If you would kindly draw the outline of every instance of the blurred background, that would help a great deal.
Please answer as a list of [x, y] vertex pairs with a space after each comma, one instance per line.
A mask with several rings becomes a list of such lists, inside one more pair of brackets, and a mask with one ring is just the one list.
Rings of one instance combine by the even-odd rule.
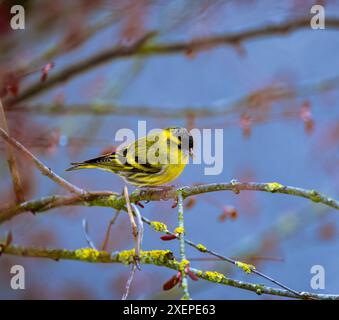
[[[94, 157], [115, 147], [114, 135], [119, 128], [137, 129], [138, 120], [146, 120], [148, 129], [177, 125], [192, 128], [224, 128], [223, 173], [216, 176], [204, 176], [204, 165], [189, 165], [175, 183], [180, 186], [198, 183], [227, 182], [231, 180], [266, 182], [277, 181], [283, 184], [318, 190], [335, 198], [339, 196], [339, 93], [339, 29], [314, 30], [307, 26], [276, 34], [268, 34], [217, 45], [210, 43], [202, 47], [190, 46], [192, 39], [209, 38], [231, 34], [243, 34], [251, 30], [267, 30], [272, 26], [311, 18], [310, 9], [315, 3], [324, 5], [327, 18], [339, 19], [339, 1], [286, 0], [172, 1], [28, 1], [14, 1], [24, 6], [26, 13], [26, 30], [12, 30], [9, 25], [11, 1], [0, 1], [0, 90], [11, 134], [57, 173], [83, 189], [121, 191], [124, 183], [117, 176], [96, 170], [65, 172], [70, 162]], [[311, 269], [312, 265], [323, 265], [326, 273], [325, 289], [316, 293], [339, 293], [339, 245], [338, 212], [325, 206], [292, 196], [243, 191], [238, 196], [230, 192], [218, 192], [199, 196], [185, 202], [186, 237], [224, 255], [255, 264], [258, 269], [297, 290], [310, 292]], [[3, 255], [0, 259], [0, 299], [121, 299], [130, 268], [113, 264], [91, 264], [69, 261], [53, 261]], [[87, 218], [91, 238], [98, 246], [103, 240], [107, 225], [114, 215], [113, 209], [96, 207], [64, 207], [34, 216], [26, 213], [0, 225], [0, 238], [11, 229], [14, 243], [18, 245], [74, 249], [87, 246], [82, 229], [82, 219]], [[175, 274], [172, 270], [146, 265], [135, 276], [131, 289], [130, 299], [178, 299], [183, 292], [177, 288], [164, 292], [161, 286]], [[64, 194], [63, 190], [41, 175], [29, 161], [17, 154], [25, 199], [34, 199], [53, 194]], [[251, 292], [198, 280], [189, 282], [192, 299], [282, 299], [274, 296], [259, 296]], [[210, 270], [217, 270], [237, 279], [271, 285], [263, 280], [187, 247], [187, 255], [193, 267]], [[154, 52], [142, 53], [137, 51], [126, 57], [111, 58], [98, 65], [86, 63], [104, 51], [133, 45], [143, 37], [155, 31], [144, 46], [165, 48]], [[113, 227], [109, 243], [109, 251], [129, 249], [134, 246], [127, 215], [122, 213]], [[177, 225], [177, 210], [171, 208], [172, 202], [147, 203], [141, 213], [151, 220], [164, 221], [172, 231]], [[0, 195], [1, 209], [15, 203], [3, 142], [0, 140]], [[160, 234], [145, 226], [143, 249], [170, 249], [178, 256], [178, 243], [160, 241]], [[10, 287], [10, 267], [15, 264], [24, 265], [26, 272], [26, 289], [14, 291]], [[87, 66], [80, 71], [66, 76], [50, 87], [48, 79], [80, 64]], [[165, 50], [181, 43], [188, 44], [183, 50]]]

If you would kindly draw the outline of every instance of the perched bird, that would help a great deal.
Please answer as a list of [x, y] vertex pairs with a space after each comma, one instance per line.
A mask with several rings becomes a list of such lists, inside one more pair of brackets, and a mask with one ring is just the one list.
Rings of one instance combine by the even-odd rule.
[[68, 168], [67, 171], [90, 168], [100, 169], [112, 172], [123, 178], [128, 183], [140, 187], [154, 187], [161, 186], [174, 180], [181, 174], [188, 162], [189, 156], [192, 155], [193, 143], [193, 138], [185, 128], [177, 127], [169, 127], [155, 133], [150, 134], [131, 143], [126, 147], [117, 150], [117, 151], [100, 156], [96, 158], [80, 162], [71, 163], [72, 167]]

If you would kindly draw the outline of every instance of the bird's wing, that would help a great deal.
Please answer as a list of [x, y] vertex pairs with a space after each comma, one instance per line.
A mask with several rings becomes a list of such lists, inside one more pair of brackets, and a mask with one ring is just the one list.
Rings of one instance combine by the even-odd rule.
[[171, 137], [168, 131], [164, 130], [162, 132], [158, 132], [136, 140], [126, 147], [116, 151], [117, 152], [110, 153], [82, 162], [72, 163], [73, 167], [66, 170], [68, 171], [86, 168], [99, 168], [116, 172], [151, 173], [160, 173], [164, 166], [162, 162], [152, 160], [150, 156], [155, 155], [169, 159], [169, 144], [168, 142]]
[[[150, 159], [150, 155], [154, 155], [158, 152], [162, 152], [164, 145], [164, 138], [162, 133], [155, 133], [139, 139], [131, 143], [130, 145], [123, 149], [118, 151], [115, 155], [120, 159], [125, 160], [125, 165], [128, 169], [129, 166], [133, 168], [134, 172], [138, 172], [156, 173], [161, 171], [163, 166], [160, 162], [153, 161]], [[165, 146], [166, 149], [166, 143]]]

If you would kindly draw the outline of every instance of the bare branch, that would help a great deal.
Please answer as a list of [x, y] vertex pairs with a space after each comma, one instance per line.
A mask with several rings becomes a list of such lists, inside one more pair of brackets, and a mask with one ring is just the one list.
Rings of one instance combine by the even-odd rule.
[[137, 269], [136, 264], [133, 264], [132, 267], [129, 277], [126, 283], [125, 291], [122, 297], [122, 300], [127, 300], [130, 290], [131, 284], [133, 280], [135, 273]]
[[136, 259], [139, 260], [140, 247], [139, 238], [138, 236], [139, 232], [137, 225], [135, 221], [131, 205], [129, 197], [128, 189], [126, 185], [125, 184], [123, 191], [126, 204], [126, 210], [128, 214], [132, 228], [132, 232], [135, 244], [135, 251]]
[[[132, 45], [119, 47], [106, 50], [65, 68], [58, 73], [49, 77], [44, 83], [38, 82], [33, 84], [27, 88], [17, 97], [9, 101], [9, 105], [13, 105], [38, 95], [76, 76], [81, 73], [92, 69], [111, 60], [131, 57], [136, 56], [147, 56], [193, 52], [214, 48], [218, 46], [225, 45], [238, 46], [241, 42], [249, 40], [277, 35], [286, 35], [292, 32], [305, 28], [309, 28], [310, 24], [310, 17], [306, 17], [278, 24], [262, 26], [245, 31], [235, 32], [217, 36], [212, 36], [204, 38], [199, 38], [184, 42], [179, 42], [167, 44], [152, 44], [146, 45], [147, 40], [154, 35], [154, 32], [148, 34]], [[335, 18], [326, 18], [326, 29], [339, 29], [339, 20]]]
[[89, 235], [88, 227], [88, 223], [86, 219], [83, 219], [82, 222], [83, 229], [85, 238], [87, 243], [92, 249], [97, 250], [96, 246], [95, 246], [93, 241], [91, 239]]
[[46, 176], [52, 180], [63, 188], [72, 193], [80, 195], [84, 195], [85, 191], [75, 186], [59, 176], [55, 173], [49, 168], [47, 167], [37, 158], [28, 150], [21, 144], [16, 140], [8, 135], [4, 129], [0, 128], [0, 136], [10, 145], [14, 147], [20, 151], [28, 158], [32, 161], [42, 174]]
[[104, 239], [102, 243], [101, 248], [102, 251], [106, 251], [110, 235], [111, 229], [119, 215], [120, 211], [121, 210], [116, 210], [115, 215], [113, 217], [110, 221], [107, 227], [107, 230], [106, 230]]
[[113, 48], [99, 53], [91, 57], [78, 62], [69, 66], [62, 70], [58, 73], [50, 76], [47, 80], [43, 82], [39, 81], [33, 84], [27, 88], [17, 97], [9, 101], [8, 100], [9, 105], [13, 105], [23, 101], [29, 99], [50, 89], [61, 83], [67, 81], [75, 76], [106, 63], [111, 60], [119, 58], [124, 58], [129, 57], [135, 54], [154, 34], [153, 32], [147, 34], [133, 44], [129, 46], [121, 46], [117, 48]]
[[141, 250], [142, 243], [144, 231], [143, 222], [142, 217], [139, 210], [136, 205], [132, 203], [131, 206], [135, 215], [137, 224], [138, 231], [137, 236], [135, 252], [136, 250], [136, 256], [139, 256], [139, 254]]
[[[184, 118], [191, 116], [195, 118], [206, 118], [222, 116], [233, 114], [238, 114], [243, 111], [255, 111], [255, 107], [257, 107], [264, 102], [278, 101], [295, 99], [297, 97], [307, 97], [333, 90], [339, 87], [339, 76], [334, 77], [310, 83], [301, 83], [293, 86], [285, 85], [280, 85], [262, 88], [240, 98], [232, 101], [226, 102], [221, 105], [218, 103], [207, 106], [187, 106], [179, 108], [172, 108], [168, 106], [134, 106], [111, 104], [100, 104], [96, 103], [88, 104], [75, 104], [67, 105], [55, 103], [47, 104], [36, 104], [28, 106], [17, 105], [10, 108], [6, 108], [6, 112], [30, 113], [35, 114], [44, 114], [54, 116], [61, 115], [74, 116], [87, 114], [100, 115], [136, 116], [140, 115], [149, 117], [175, 119]], [[260, 96], [260, 100], [252, 99], [256, 96]], [[296, 116], [300, 114], [300, 110], [297, 110]]]
[[[5, 148], [7, 157], [7, 161], [9, 169], [12, 179], [13, 188], [17, 203], [21, 203], [21, 202], [25, 201], [22, 186], [20, 177], [15, 157], [11, 145], [7, 145], [7, 148]], [[4, 109], [2, 103], [1, 98], [0, 100], [0, 129], [2, 128], [5, 132], [9, 133], [9, 129], [8, 126]]]

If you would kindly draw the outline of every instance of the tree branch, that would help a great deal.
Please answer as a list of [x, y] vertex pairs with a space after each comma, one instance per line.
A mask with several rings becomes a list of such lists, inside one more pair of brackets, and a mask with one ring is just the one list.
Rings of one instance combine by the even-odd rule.
[[58, 73], [51, 75], [43, 82], [39, 81], [33, 84], [21, 92], [21, 94], [17, 97], [8, 101], [8, 104], [11, 106], [18, 103], [31, 98], [48, 90], [54, 87], [59, 84], [69, 80], [75, 76], [106, 63], [111, 60], [129, 57], [135, 54], [139, 51], [140, 47], [144, 45], [153, 35], [154, 37], [154, 32], [152, 32], [147, 34], [133, 44], [129, 46], [121, 46], [117, 48], [108, 49], [83, 60], [66, 67]]
[[[48, 90], [74, 77], [83, 72], [87, 71], [112, 60], [136, 56], [147, 56], [193, 52], [214, 48], [218, 46], [225, 45], [238, 46], [241, 42], [257, 38], [269, 37], [270, 36], [287, 34], [301, 29], [310, 28], [310, 17], [304, 17], [293, 21], [289, 21], [279, 24], [262, 26], [245, 31], [229, 33], [222, 35], [194, 39], [190, 41], [170, 43], [171, 44], [153, 44], [145, 45], [147, 40], [155, 34], [149, 33], [134, 44], [130, 46], [123, 46], [106, 50], [65, 68], [58, 73], [50, 76], [45, 82], [38, 82], [33, 84], [27, 88], [17, 97], [8, 101], [10, 106], [31, 98]], [[326, 18], [326, 29], [339, 29], [339, 19], [333, 18]]]
[[20, 151], [28, 158], [32, 161], [42, 174], [46, 176], [52, 180], [63, 188], [72, 193], [76, 194], [81, 195], [85, 194], [85, 191], [75, 186], [59, 176], [53, 172], [50, 168], [46, 167], [43, 163], [21, 144], [13, 138], [8, 135], [6, 131], [0, 128], [0, 135], [9, 145], [14, 147]]
[[[290, 288], [267, 275], [255, 269], [255, 267], [233, 259], [220, 254], [214, 251], [209, 249], [201, 244], [197, 244], [192, 241], [188, 239], [184, 238], [184, 240], [179, 240], [185, 243], [199, 251], [203, 253], [209, 254], [221, 260], [232, 264], [235, 266], [240, 267], [247, 273], [253, 273], [279, 286], [296, 295], [300, 295], [300, 293]], [[169, 231], [166, 225], [160, 222], [150, 221], [146, 217], [142, 217], [143, 221], [154, 229], [155, 231], [164, 233], [176, 237], [178, 240], [178, 234]]]
[[181, 259], [180, 263], [181, 269], [180, 267], [181, 277], [181, 286], [183, 289], [184, 295], [182, 299], [189, 300], [190, 296], [188, 288], [188, 280], [187, 276], [186, 269], [189, 265], [189, 261], [186, 259], [185, 246], [185, 237], [184, 218], [183, 199], [181, 190], [177, 190], [177, 198], [178, 204], [177, 202], [178, 210], [178, 228], [176, 228], [176, 233], [178, 234], [179, 246], [180, 257]]
[[[18, 215], [27, 211], [33, 211], [37, 213], [46, 211], [57, 207], [78, 205], [111, 207], [118, 210], [125, 209], [125, 199], [116, 193], [108, 191], [89, 191], [81, 196], [65, 196], [57, 195], [46, 197], [40, 199], [28, 201], [9, 208], [4, 208], [0, 210], [0, 224]], [[194, 195], [220, 191], [231, 191], [238, 193], [241, 191], [258, 191], [302, 197], [314, 202], [323, 204], [333, 208], [339, 210], [339, 201], [329, 197], [315, 190], [310, 190], [289, 186], [285, 186], [277, 182], [267, 183], [258, 183], [252, 182], [244, 183], [233, 181], [229, 183], [223, 183], [207, 184], [195, 186], [189, 186], [180, 188], [184, 199]], [[137, 190], [130, 194], [130, 199], [131, 203], [143, 201], [155, 201], [176, 199], [176, 190], [174, 189], [164, 191], [162, 190], [150, 190]]]
[[[135, 251], [131, 250], [122, 251], [111, 256], [108, 252], [102, 251], [98, 251], [91, 248], [83, 248], [75, 250], [35, 248], [27, 248], [11, 245], [2, 247], [2, 253], [10, 255], [27, 257], [52, 259], [57, 261], [62, 260], [73, 260], [94, 263], [120, 263], [126, 265], [130, 265], [134, 263]], [[302, 292], [300, 296], [294, 294], [286, 290], [237, 280], [226, 277], [224, 274], [214, 271], [205, 271], [193, 268], [189, 268], [198, 277], [213, 283], [221, 284], [251, 291], [260, 294], [266, 294], [291, 298], [300, 299], [335, 300], [339, 300], [339, 295], [331, 294], [318, 294], [307, 292]], [[175, 270], [180, 271], [180, 262], [174, 259], [173, 253], [169, 250], [154, 250], [150, 251], [140, 251], [140, 263], [166, 267]]]
[[[13, 188], [17, 204], [18, 203], [25, 201], [20, 177], [19, 172], [17, 167], [17, 163], [11, 145], [7, 145], [7, 148], [5, 148], [7, 157], [7, 161], [9, 169], [12, 179]], [[9, 130], [5, 113], [2, 103], [1, 98], [0, 99], [0, 129], [9, 134]]]
[[[339, 76], [334, 77], [310, 83], [301, 83], [293, 86], [285, 85], [268, 86], [255, 91], [236, 100], [225, 103], [222, 105], [217, 104], [208, 106], [186, 106], [179, 109], [166, 106], [134, 106], [111, 104], [100, 104], [96, 103], [67, 105], [55, 103], [47, 104], [36, 104], [28, 106], [17, 105], [10, 108], [6, 108], [6, 112], [14, 112], [51, 115], [51, 116], [60, 115], [74, 116], [79, 115], [105, 115], [134, 116], [141, 115], [150, 117], [174, 119], [183, 118], [191, 116], [195, 118], [208, 118], [228, 115], [252, 109], [266, 103], [274, 101], [289, 100], [298, 97], [308, 97], [338, 88], [339, 84]], [[296, 115], [300, 115], [300, 110], [296, 110]]]

